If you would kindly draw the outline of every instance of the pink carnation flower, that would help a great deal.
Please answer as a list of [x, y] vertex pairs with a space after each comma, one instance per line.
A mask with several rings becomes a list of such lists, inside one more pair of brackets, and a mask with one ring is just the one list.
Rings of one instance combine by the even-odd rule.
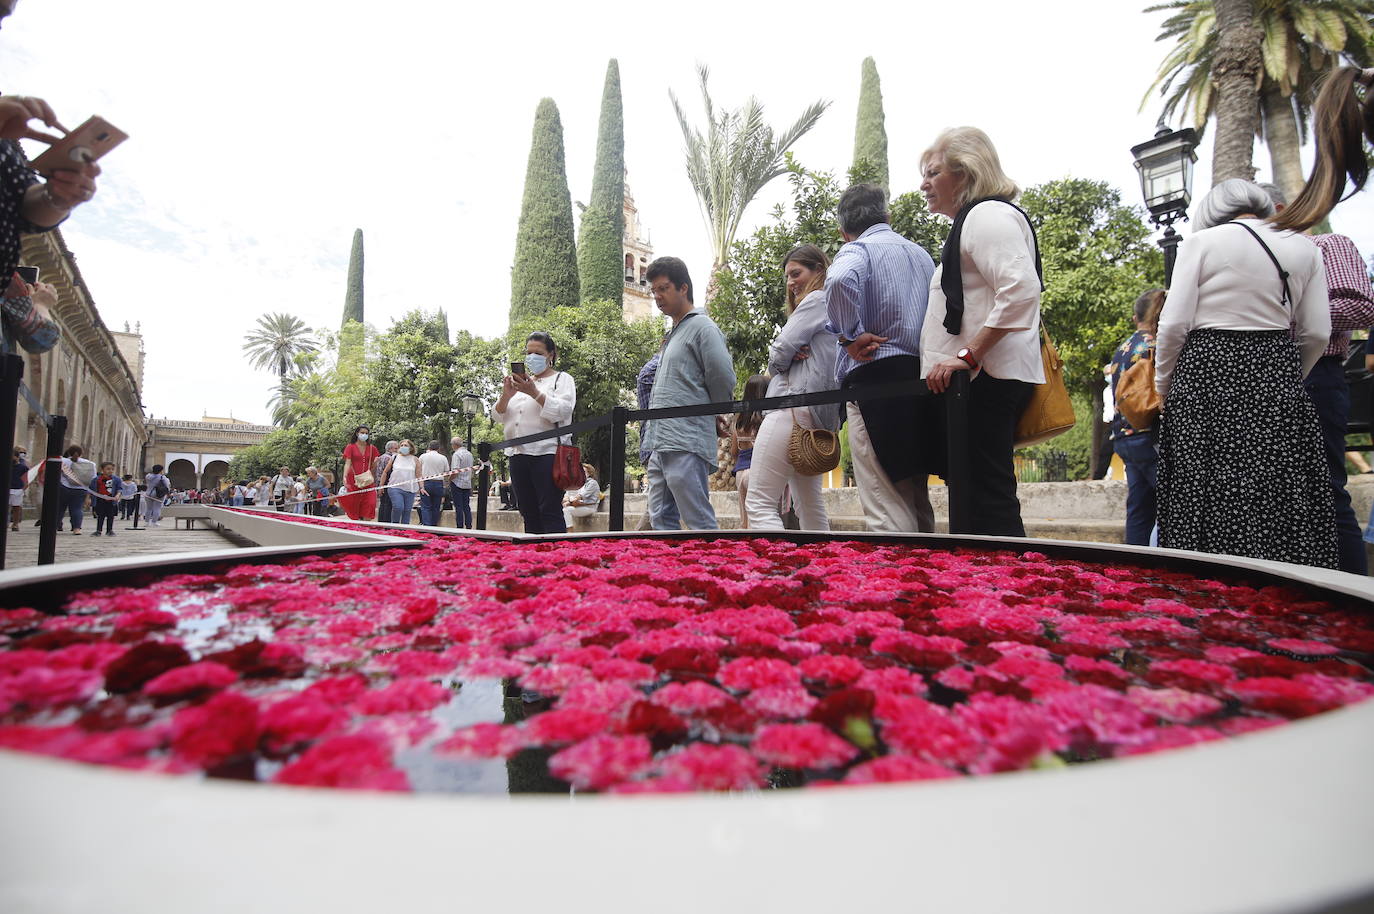
[[1328, 656], [1338, 654], [1341, 650], [1334, 645], [1324, 642], [1291, 638], [1270, 639], [1267, 643], [1269, 647], [1286, 652], [1303, 656]]
[[776, 719], [786, 719], [805, 718], [817, 704], [817, 699], [800, 686], [768, 686], [753, 691], [742, 700], [743, 707], [762, 717]]
[[552, 774], [581, 790], [603, 790], [632, 778], [649, 766], [652, 754], [649, 740], [642, 735], [616, 736], [603, 734], [588, 738], [553, 755], [549, 760], [549, 769]]
[[465, 758], [510, 758], [529, 744], [524, 733], [520, 728], [491, 722], [483, 722], [455, 731], [448, 739], [435, 746], [435, 752]]
[[960, 773], [947, 767], [913, 757], [893, 755], [875, 759], [858, 764], [849, 770], [844, 779], [845, 784], [871, 784], [940, 779], [957, 777]]
[[861, 662], [851, 657], [844, 656], [822, 655], [803, 660], [798, 666], [802, 676], [806, 679], [820, 682], [831, 687], [848, 685], [856, 681], [867, 670]]
[[308, 749], [302, 756], [279, 771], [274, 779], [278, 783], [305, 786], [382, 790], [410, 790], [406, 774], [393, 766], [391, 751], [382, 740], [370, 735], [353, 734], [332, 737]]
[[44, 666], [33, 666], [15, 675], [0, 679], [0, 713], [8, 713], [17, 708], [42, 709], [83, 702], [100, 689], [104, 678], [100, 672], [80, 669], [54, 669]]
[[349, 715], [339, 708], [326, 702], [317, 694], [304, 692], [289, 696], [272, 704], [262, 711], [260, 718], [264, 742], [273, 752], [287, 751], [296, 744], [308, 742], [343, 727], [349, 719]]
[[383, 688], [366, 692], [352, 705], [357, 713], [367, 715], [381, 715], [403, 712], [428, 711], [450, 699], [453, 695], [448, 689], [423, 679], [408, 678], [397, 680]]
[[752, 743], [753, 753], [768, 763], [779, 767], [822, 770], [840, 767], [859, 754], [859, 749], [822, 725], [813, 723], [791, 724], [769, 724], [759, 729]]
[[718, 688], [702, 681], [696, 680], [684, 683], [675, 682], [665, 685], [650, 695], [650, 701], [679, 714], [687, 714], [700, 713], [725, 704], [730, 700], [730, 696]]
[[239, 675], [227, 666], [210, 660], [171, 669], [159, 675], [143, 686], [143, 693], [154, 698], [173, 699], [221, 689], [235, 682]]
[[785, 661], [768, 658], [752, 658], [746, 657], [730, 661], [720, 668], [717, 675], [718, 682], [726, 688], [741, 692], [770, 687], [800, 687], [801, 677], [796, 667]]
[[564, 709], [560, 708], [543, 712], [529, 719], [523, 726], [526, 741], [532, 745], [545, 745], [574, 742], [605, 731], [610, 723], [609, 715], [598, 711], [576, 708]]
[[764, 771], [758, 760], [745, 749], [734, 744], [716, 745], [704, 743], [694, 743], [665, 757], [659, 765], [660, 774], [668, 780], [685, 783], [698, 790], [743, 790], [762, 785]]
[[1216, 712], [1224, 706], [1222, 702], [1210, 696], [1175, 688], [1153, 689], [1131, 686], [1126, 693], [1128, 698], [1149, 715], [1173, 723], [1187, 723]]

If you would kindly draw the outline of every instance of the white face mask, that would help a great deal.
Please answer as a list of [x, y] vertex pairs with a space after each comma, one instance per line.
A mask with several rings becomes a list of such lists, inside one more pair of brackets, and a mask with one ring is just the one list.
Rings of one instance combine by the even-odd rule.
[[409, 455], [411, 450], [409, 447], [403, 446], [399, 448], [399, 453], [402, 455]]
[[548, 369], [548, 359], [545, 355], [527, 353], [525, 357], [525, 362], [527, 370], [530, 375], [538, 376]]
[[357, 437], [359, 441], [365, 442], [369, 439], [369, 435], [366, 433], [358, 433]]

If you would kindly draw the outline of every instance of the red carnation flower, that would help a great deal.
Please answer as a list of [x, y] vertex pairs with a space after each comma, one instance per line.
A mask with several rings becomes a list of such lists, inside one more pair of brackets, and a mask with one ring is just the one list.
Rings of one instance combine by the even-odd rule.
[[174, 716], [172, 723], [172, 747], [178, 757], [191, 764], [204, 768], [213, 768], [232, 758], [252, 752], [258, 741], [258, 705], [250, 698], [238, 692], [220, 692], [204, 704], [183, 709]]
[[523, 726], [526, 741], [532, 745], [545, 745], [574, 742], [602, 732], [608, 727], [610, 718], [606, 713], [576, 708], [545, 711], [529, 719]]
[[908, 781], [942, 779], [960, 776], [958, 772], [947, 767], [913, 757], [892, 755], [875, 759], [855, 765], [844, 777], [844, 783], [856, 784], [894, 783]]
[[397, 680], [383, 688], [366, 692], [354, 703], [353, 708], [358, 714], [377, 715], [431, 710], [451, 698], [453, 693], [442, 686], [417, 677]]
[[113, 693], [132, 692], [168, 670], [191, 663], [191, 656], [180, 644], [145, 642], [134, 647], [108, 665], [105, 671], [105, 689]]

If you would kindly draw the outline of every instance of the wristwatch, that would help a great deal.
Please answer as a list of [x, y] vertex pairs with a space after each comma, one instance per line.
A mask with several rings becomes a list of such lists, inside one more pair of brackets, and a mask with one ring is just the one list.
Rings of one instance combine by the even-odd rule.
[[974, 355], [973, 350], [967, 347], [963, 347], [956, 354], [957, 358], [967, 364], [971, 369], [976, 370], [980, 369], [980, 364]]

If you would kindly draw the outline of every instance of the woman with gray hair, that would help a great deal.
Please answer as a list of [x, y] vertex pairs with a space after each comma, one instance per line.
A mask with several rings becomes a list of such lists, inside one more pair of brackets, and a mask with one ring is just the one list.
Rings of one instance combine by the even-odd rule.
[[1194, 234], [1182, 243], [1156, 337], [1156, 386], [1163, 400], [1158, 489], [1159, 545], [1325, 567], [1337, 567], [1335, 514], [1317, 415], [1301, 381], [1321, 356], [1331, 335], [1326, 280], [1319, 249], [1307, 239], [1265, 221], [1275, 210], [1266, 192], [1251, 182], [1233, 178], [1218, 184], [1196, 208]]
[[922, 185], [930, 210], [954, 220], [934, 277], [921, 336], [921, 365], [931, 392], [944, 393], [954, 372], [971, 372], [968, 407], [972, 534], [1025, 536], [1012, 457], [1016, 424], [1035, 390], [1045, 379], [1039, 341], [1042, 282], [1038, 245], [1028, 216], [1012, 202], [1020, 190], [1004, 172], [990, 138], [979, 128], [962, 127], [945, 130], [921, 156]]

